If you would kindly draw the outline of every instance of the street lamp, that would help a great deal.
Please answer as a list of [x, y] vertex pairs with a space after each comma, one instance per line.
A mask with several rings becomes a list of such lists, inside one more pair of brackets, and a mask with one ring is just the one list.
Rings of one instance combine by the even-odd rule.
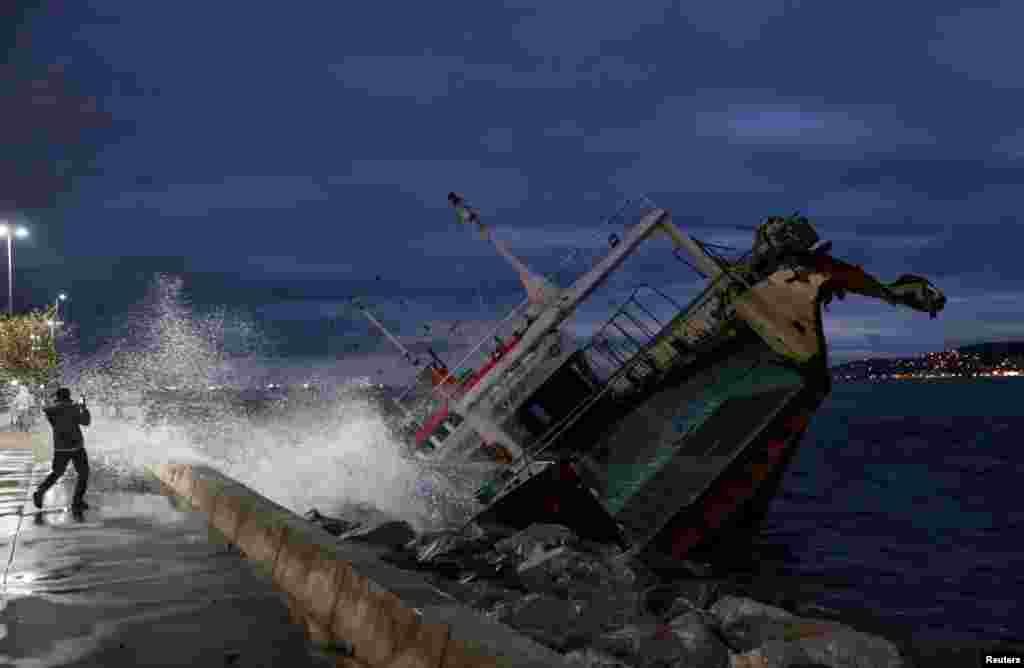
[[8, 311], [9, 315], [13, 315], [13, 237], [24, 238], [28, 236], [28, 229], [22, 226], [13, 226], [7, 223], [0, 223], [0, 236], [6, 237], [7, 241], [8, 259]]
[[55, 300], [55, 320], [57, 325], [63, 324], [60, 319], [60, 303], [67, 300], [67, 294], [62, 292], [61, 292]]

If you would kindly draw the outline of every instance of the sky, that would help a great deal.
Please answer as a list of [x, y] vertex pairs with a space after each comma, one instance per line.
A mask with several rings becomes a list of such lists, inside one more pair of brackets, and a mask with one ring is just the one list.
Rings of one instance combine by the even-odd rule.
[[[29, 227], [32, 236], [15, 244], [15, 294], [19, 308], [51, 301], [59, 290], [69, 292], [68, 313], [88, 339], [112, 333], [155, 271], [182, 274], [194, 304], [246, 309], [282, 343], [284, 354], [338, 359], [361, 326], [344, 321], [344, 300], [355, 294], [374, 304], [404, 332], [415, 332], [426, 316], [441, 321], [476, 318], [522, 298], [514, 273], [485, 242], [457, 225], [445, 199], [450, 190], [462, 191], [510, 248], [538, 271], [554, 271], [574, 247], [583, 251], [566, 269], [570, 275], [601, 250], [610, 228], [602, 221], [623, 199], [644, 193], [700, 238], [748, 247], [753, 227], [770, 215], [804, 212], [840, 258], [856, 262], [885, 281], [910, 272], [930, 277], [950, 298], [939, 320], [857, 297], [833, 305], [825, 320], [834, 362], [870, 355], [910, 355], [969, 341], [1024, 338], [1024, 264], [1021, 260], [1020, 186], [1024, 180], [1024, 44], [1018, 37], [1024, 4], [988, 2], [966, 10], [953, 3], [644, 0], [631, 3], [522, 0], [501, 3], [152, 2], [83, 0], [3, 4], [0, 213]], [[675, 286], [683, 297], [695, 295], [700, 281], [653, 243], [609, 290], [626, 293], [635, 285]], [[597, 312], [575, 322], [584, 334], [600, 319]]]

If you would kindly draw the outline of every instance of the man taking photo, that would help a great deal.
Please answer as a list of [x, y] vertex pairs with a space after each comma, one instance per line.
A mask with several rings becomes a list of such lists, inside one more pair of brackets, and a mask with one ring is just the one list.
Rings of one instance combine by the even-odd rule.
[[33, 495], [33, 502], [37, 509], [42, 509], [44, 495], [61, 477], [65, 472], [69, 462], [73, 463], [77, 476], [72, 505], [72, 510], [82, 510], [89, 508], [84, 499], [89, 477], [89, 466], [81, 427], [91, 425], [91, 416], [83, 398], [80, 404], [73, 403], [69, 388], [60, 387], [54, 394], [55, 403], [45, 408], [44, 412], [53, 429], [54, 452], [51, 472], [38, 488]]

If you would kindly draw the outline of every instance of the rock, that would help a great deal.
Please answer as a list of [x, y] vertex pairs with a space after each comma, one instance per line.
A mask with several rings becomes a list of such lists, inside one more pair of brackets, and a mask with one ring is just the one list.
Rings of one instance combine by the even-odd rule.
[[581, 615], [584, 621], [584, 626], [595, 629], [599, 632], [605, 632], [628, 625], [640, 623], [644, 621], [654, 621], [645, 617], [640, 595], [635, 591], [627, 589], [613, 589], [606, 591], [592, 591], [585, 594], [575, 593], [571, 596], [571, 600], [584, 605]]
[[635, 668], [634, 666], [608, 654], [588, 648], [580, 650], [575, 650], [564, 655], [564, 665], [583, 668]]
[[498, 608], [497, 615], [498, 620], [540, 643], [559, 651], [566, 651], [572, 645], [578, 646], [583, 645], [596, 633], [597, 629], [583, 627], [582, 605], [572, 601], [541, 594], [528, 594], [517, 601]]
[[564, 661], [567, 666], [586, 668], [635, 668], [635, 666], [610, 655], [590, 648], [579, 650], [575, 650], [564, 655]]
[[683, 580], [685, 581], [658, 584], [644, 591], [644, 604], [647, 611], [660, 618], [671, 619], [690, 611], [698, 609], [703, 610], [712, 602], [717, 594], [717, 584], [712, 582], [695, 580]]
[[515, 555], [523, 559], [527, 558], [539, 548], [544, 549], [551, 549], [566, 545], [572, 545], [576, 540], [576, 536], [571, 530], [561, 525], [549, 524], [534, 524], [512, 536], [498, 541], [494, 546], [495, 550], [502, 553]]
[[695, 615], [688, 615], [675, 620], [670, 624], [645, 624], [631, 625], [602, 635], [593, 642], [592, 648], [641, 668], [652, 668], [664, 666], [696, 666], [711, 668], [724, 668], [729, 665], [729, 651], [706, 624]]
[[344, 533], [360, 526], [358, 522], [351, 522], [338, 518], [334, 518], [323, 515], [315, 508], [306, 513], [305, 518], [311, 522], [318, 525], [333, 536], [339, 536]]
[[840, 611], [812, 602], [799, 602], [795, 607], [794, 611], [798, 616], [807, 617], [826, 618], [832, 620], [838, 619], [841, 615]]
[[401, 521], [389, 521], [378, 524], [356, 528], [346, 532], [340, 536], [338, 540], [354, 540], [397, 549], [403, 547], [416, 537], [415, 532], [407, 522]]
[[[653, 656], [652, 650], [667, 648], [667, 626], [650, 623], [641, 623], [623, 627], [603, 634], [592, 643], [593, 648], [620, 659], [626, 660], [638, 666], [642, 665], [639, 660], [646, 655]], [[654, 647], [659, 642], [665, 647]]]
[[744, 653], [730, 655], [730, 668], [806, 668], [810, 662], [799, 646], [792, 643], [771, 643], [763, 647]]
[[569, 550], [565, 546], [552, 549], [546, 549], [539, 545], [534, 547], [534, 550], [527, 556], [525, 560], [518, 565], [517, 572], [522, 573], [527, 573], [542, 566], [546, 563], [560, 557]]
[[486, 580], [476, 580], [466, 583], [458, 582], [442, 577], [432, 577], [428, 576], [427, 580], [441, 591], [451, 596], [461, 603], [481, 612], [486, 616], [497, 619], [500, 614], [511, 614], [517, 604], [523, 600], [524, 596], [523, 592], [507, 588]]
[[580, 592], [595, 590], [607, 591], [613, 589], [632, 588], [636, 580], [636, 575], [623, 561], [616, 559], [607, 560], [592, 554], [584, 553], [564, 546], [544, 552], [535, 552], [518, 567], [519, 577], [524, 586], [531, 591], [557, 593], [569, 596], [575, 591]]
[[744, 617], [764, 617], [774, 619], [796, 619], [795, 615], [781, 608], [765, 604], [748, 598], [731, 596], [724, 596], [711, 607], [710, 612], [718, 619], [721, 626], [725, 627]]
[[[906, 664], [898, 649], [889, 641], [879, 637], [861, 633], [832, 623], [822, 623], [811, 620], [803, 620], [789, 626], [797, 628], [788, 632], [792, 635], [805, 634], [793, 640], [779, 639], [768, 640], [756, 648], [734, 655], [731, 660], [733, 668], [803, 668], [810, 665], [826, 668], [903, 668]], [[786, 627], [787, 623], [777, 623], [767, 628]]]
[[692, 665], [710, 668], [723, 668], [729, 664], [729, 650], [709, 626], [704, 615], [694, 612], [689, 612], [674, 618], [669, 624], [672, 634], [686, 650], [686, 665]]
[[896, 646], [884, 638], [851, 630], [803, 639], [799, 643], [811, 662], [834, 668], [903, 668], [905, 662]]
[[506, 608], [510, 604], [523, 598], [522, 592], [509, 589], [487, 581], [475, 581], [466, 586], [466, 596], [463, 601], [470, 606], [487, 614], [495, 614], [501, 608]]
[[760, 647], [771, 641], [791, 641], [845, 631], [853, 630], [833, 622], [801, 619], [796, 617], [788, 618], [779, 618], [756, 615], [737, 619], [721, 628], [722, 637], [735, 652], [746, 652]]
[[711, 564], [686, 560], [679, 560], [677, 567], [692, 576], [703, 578], [707, 578], [713, 575], [714, 570]]

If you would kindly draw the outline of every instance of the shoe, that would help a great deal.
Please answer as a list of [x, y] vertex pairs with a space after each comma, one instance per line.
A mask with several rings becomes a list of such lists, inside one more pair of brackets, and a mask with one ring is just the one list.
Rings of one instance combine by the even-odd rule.
[[39, 491], [35, 491], [32, 496], [33, 502], [37, 509], [41, 509], [43, 505], [43, 495]]
[[84, 510], [90, 508], [89, 504], [82, 500], [74, 501], [71, 506], [73, 510]]

